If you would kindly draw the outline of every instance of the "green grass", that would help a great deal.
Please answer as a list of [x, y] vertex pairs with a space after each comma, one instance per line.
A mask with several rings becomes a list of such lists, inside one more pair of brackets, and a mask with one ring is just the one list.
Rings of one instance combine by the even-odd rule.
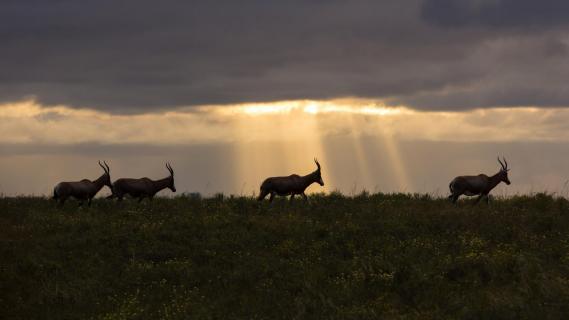
[[491, 205], [462, 202], [457, 206], [425, 195], [380, 194], [349, 197], [333, 194], [328, 196], [312, 195], [309, 203], [277, 201], [271, 205], [248, 198], [192, 198], [158, 199], [140, 204], [128, 200], [120, 204], [102, 199], [94, 202], [92, 208], [79, 208], [70, 200], [62, 210], [49, 200], [38, 198], [0, 198], [0, 318], [5, 319], [304, 319], [375, 319], [379, 318], [420, 319], [559, 319], [569, 314], [569, 201], [542, 194], [495, 200]]

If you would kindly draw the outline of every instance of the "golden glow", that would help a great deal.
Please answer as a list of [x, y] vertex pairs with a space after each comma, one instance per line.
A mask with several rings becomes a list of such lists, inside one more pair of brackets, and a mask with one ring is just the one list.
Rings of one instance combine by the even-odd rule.
[[274, 103], [270, 104], [253, 104], [235, 107], [227, 109], [229, 112], [238, 113], [243, 113], [249, 115], [264, 115], [271, 114], [288, 113], [297, 107], [297, 106], [292, 103]]
[[249, 195], [257, 193], [261, 181], [268, 176], [311, 173], [315, 168], [312, 158], [317, 157], [323, 165], [324, 188], [313, 184], [307, 192], [328, 192], [338, 189], [348, 193], [362, 190], [411, 191], [421, 188], [421, 180], [411, 176], [408, 165], [417, 161], [405, 157], [408, 151], [400, 149], [405, 141], [503, 142], [518, 141], [569, 141], [569, 131], [564, 129], [569, 121], [569, 108], [549, 109], [529, 107], [515, 108], [500, 108], [462, 112], [422, 112], [399, 106], [387, 106], [378, 101], [355, 99], [321, 101], [305, 100], [182, 108], [164, 112], [129, 115], [117, 115], [89, 109], [76, 109], [65, 106], [43, 106], [33, 101], [27, 101], [0, 105], [0, 144], [58, 145], [91, 144], [133, 144], [187, 148], [193, 144], [230, 146], [231, 152], [223, 164], [233, 176], [211, 182], [211, 187], [204, 187], [204, 192], [220, 190], [229, 184], [231, 192]]
[[296, 113], [303, 113], [315, 115], [319, 114], [336, 113], [371, 115], [379, 116], [398, 115], [412, 112], [411, 110], [400, 107], [387, 107], [384, 105], [364, 100], [359, 100], [356, 99], [352, 100], [315, 101], [311, 100], [288, 101], [268, 103], [254, 103], [229, 106], [222, 109], [215, 107], [205, 107], [205, 110], [217, 110], [224, 114], [242, 114], [254, 116], [265, 115], [272, 115]]
[[166, 144], [233, 142], [241, 143], [261, 141], [292, 141], [319, 140], [330, 135], [374, 136], [380, 137], [386, 134], [396, 140], [473, 141], [569, 141], [569, 131], [562, 130], [569, 119], [569, 109], [502, 108], [461, 112], [421, 112], [402, 107], [387, 107], [378, 102], [353, 99], [318, 101], [305, 100], [186, 108], [166, 112], [131, 115], [116, 115], [88, 109], [75, 109], [64, 106], [42, 106], [32, 101], [0, 105], [0, 143], [44, 143], [67, 144], [95, 142], [105, 144], [123, 143]]
[[[233, 162], [235, 167], [234, 182], [234, 187], [239, 188], [239, 192], [246, 195], [255, 194], [264, 178], [271, 176], [281, 176], [288, 175], [294, 172], [301, 175], [307, 174], [315, 170], [315, 165], [312, 160], [316, 156], [321, 163], [328, 163], [322, 144], [322, 136], [314, 133], [319, 132], [318, 118], [310, 116], [301, 118], [296, 121], [291, 119], [291, 112], [298, 111], [299, 103], [277, 103], [273, 105], [262, 104], [248, 105], [211, 110], [232, 117], [232, 136], [236, 146], [233, 150]], [[325, 188], [313, 186], [308, 189], [307, 193], [328, 191], [329, 186], [333, 186], [333, 176], [324, 171], [323, 176], [325, 183]], [[266, 144], [265, 148], [271, 150], [271, 154], [260, 154], [254, 150], [259, 143]]]
[[399, 189], [398, 191], [404, 192], [408, 192], [414, 189], [409, 179], [406, 171], [404, 162], [401, 156], [397, 143], [393, 137], [385, 133], [382, 137], [383, 142], [386, 149], [386, 153], [390, 161], [390, 165], [393, 170]]

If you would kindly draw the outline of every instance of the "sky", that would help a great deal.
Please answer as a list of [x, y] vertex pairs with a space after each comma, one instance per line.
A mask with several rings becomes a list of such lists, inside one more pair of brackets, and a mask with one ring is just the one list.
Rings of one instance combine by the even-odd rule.
[[495, 157], [505, 156], [511, 167], [509, 187], [500, 184], [495, 194], [506, 195], [544, 191], [568, 195], [569, 90], [565, 89], [569, 70], [569, 2], [558, 0], [500, 0], [270, 1], [164, 1], [157, 5], [155, 1], [8, 0], [0, 2], [0, 149], [0, 195], [49, 194], [57, 182], [97, 178], [102, 172], [96, 161], [105, 159], [111, 166], [111, 179], [146, 176], [156, 179], [167, 176], [166, 161], [173, 164], [178, 192], [254, 194], [265, 177], [309, 173], [315, 168], [312, 158], [320, 159], [325, 187], [311, 185], [310, 192], [423, 192], [446, 196], [450, 179], [461, 174], [494, 174], [500, 169]]

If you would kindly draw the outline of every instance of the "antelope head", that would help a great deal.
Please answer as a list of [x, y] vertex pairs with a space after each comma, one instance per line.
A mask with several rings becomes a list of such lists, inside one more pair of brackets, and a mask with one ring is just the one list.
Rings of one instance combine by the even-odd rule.
[[170, 183], [168, 186], [168, 187], [172, 192], [176, 192], [176, 190], [174, 182], [174, 172], [170, 164], [168, 163], [166, 163], [166, 167], [170, 173]]
[[511, 183], [508, 177], [508, 172], [509, 170], [507, 162], [505, 158], [503, 158], [503, 162], [498, 158], [498, 162], [500, 163], [501, 167], [499, 174], [500, 181], [502, 181], [508, 185]]
[[[112, 187], [110, 175], [110, 169], [105, 160], [102, 165], [100, 161], [98, 163], [104, 171], [103, 179], [104, 185], [108, 186], [112, 191]], [[104, 167], [103, 165], [104, 163]]]
[[321, 176], [321, 167], [319, 163], [315, 157], [314, 161], [317, 166], [317, 170], [314, 172], [316, 177], [316, 181], [319, 185], [324, 186], [324, 182]]

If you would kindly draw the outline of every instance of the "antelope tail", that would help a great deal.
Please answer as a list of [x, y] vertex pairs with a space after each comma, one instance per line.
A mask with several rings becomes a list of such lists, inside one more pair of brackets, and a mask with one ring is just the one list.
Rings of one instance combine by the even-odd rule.
[[448, 199], [453, 199], [454, 194], [452, 186], [453, 184], [451, 180], [451, 183], [449, 183], [450, 196], [449, 194]]
[[258, 201], [262, 201], [266, 196], [268, 194], [261, 186], [260, 190], [259, 195], [257, 198]]
[[52, 200], [53, 199], [58, 199], [58, 197], [56, 189], [54, 189], [53, 194]]

